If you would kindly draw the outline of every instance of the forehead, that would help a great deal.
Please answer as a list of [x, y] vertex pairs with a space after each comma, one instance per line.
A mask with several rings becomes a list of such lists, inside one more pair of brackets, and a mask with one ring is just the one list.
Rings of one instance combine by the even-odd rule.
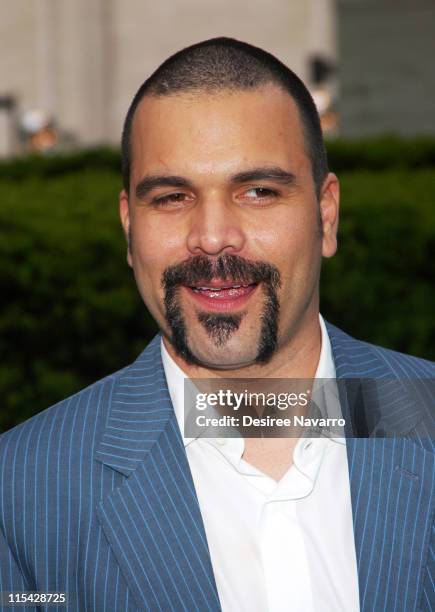
[[300, 167], [309, 165], [299, 113], [295, 102], [285, 91], [274, 85], [267, 85], [257, 89], [246, 91], [223, 91], [215, 93], [180, 94], [164, 96], [146, 96], [138, 106], [133, 120], [131, 138], [132, 168], [132, 179], [139, 178], [145, 172], [204, 172], [208, 173], [231, 172], [243, 166], [277, 163], [295, 171]]

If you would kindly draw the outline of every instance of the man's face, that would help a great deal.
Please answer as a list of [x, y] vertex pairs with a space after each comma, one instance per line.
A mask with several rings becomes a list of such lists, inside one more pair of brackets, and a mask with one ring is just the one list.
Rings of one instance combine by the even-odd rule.
[[187, 362], [214, 368], [236, 369], [269, 360], [275, 352], [288, 344], [299, 330], [318, 314], [318, 286], [321, 256], [331, 256], [336, 249], [337, 180], [329, 174], [322, 191], [320, 211], [297, 108], [290, 96], [272, 84], [255, 90], [144, 98], [137, 109], [132, 126], [132, 166], [129, 197], [122, 191], [120, 201], [121, 217], [126, 234], [131, 240], [128, 261], [133, 268], [139, 290], [149, 310], [176, 351]]

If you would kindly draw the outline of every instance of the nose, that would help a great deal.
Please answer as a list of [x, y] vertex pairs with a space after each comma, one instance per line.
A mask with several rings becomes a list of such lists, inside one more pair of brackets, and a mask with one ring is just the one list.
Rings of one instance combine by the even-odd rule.
[[191, 223], [187, 238], [187, 248], [192, 255], [204, 254], [209, 255], [216, 255], [224, 253], [231, 253], [235, 254], [241, 251], [245, 244], [245, 236], [241, 221], [236, 211], [232, 209], [231, 204], [219, 197], [210, 197], [200, 202], [193, 212]]

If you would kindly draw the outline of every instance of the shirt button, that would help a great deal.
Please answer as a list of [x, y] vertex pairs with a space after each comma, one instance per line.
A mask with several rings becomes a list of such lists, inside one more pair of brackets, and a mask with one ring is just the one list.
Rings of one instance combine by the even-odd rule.
[[224, 446], [226, 443], [226, 439], [220, 438], [216, 438], [216, 443], [221, 446]]

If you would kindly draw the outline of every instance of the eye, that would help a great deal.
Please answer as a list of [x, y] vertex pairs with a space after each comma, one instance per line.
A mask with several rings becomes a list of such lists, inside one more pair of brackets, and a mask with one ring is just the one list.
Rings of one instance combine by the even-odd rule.
[[187, 194], [180, 192], [175, 192], [169, 194], [156, 197], [153, 199], [152, 204], [157, 207], [166, 207], [184, 203], [189, 200], [189, 196]]
[[265, 187], [252, 187], [242, 193], [242, 199], [250, 201], [270, 201], [274, 199], [278, 196], [278, 192], [273, 189]]

